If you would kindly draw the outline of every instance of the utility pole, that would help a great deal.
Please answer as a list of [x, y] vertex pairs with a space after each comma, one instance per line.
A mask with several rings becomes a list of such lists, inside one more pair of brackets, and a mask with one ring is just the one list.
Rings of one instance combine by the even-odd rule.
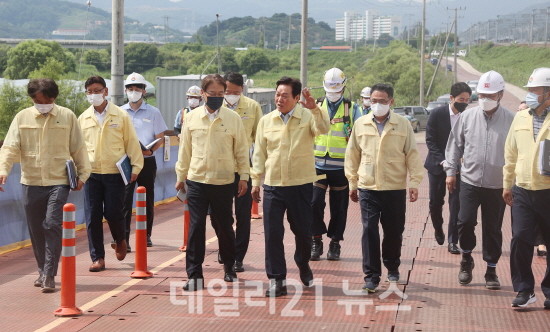
[[124, 35], [123, 31], [124, 13], [124, 0], [112, 0], [112, 32], [111, 55], [111, 100], [116, 105], [122, 105], [124, 100], [123, 87], [124, 63]]
[[549, 19], [550, 7], [547, 7], [546, 16], [545, 33], [545, 44], [544, 42], [545, 47], [547, 46], [548, 38], [548, 27]]
[[498, 45], [499, 39], [499, 25], [500, 15], [497, 15], [496, 26], [495, 39], [495, 43], [497, 43]]
[[[453, 83], [456, 83], [458, 80], [457, 72], [458, 40], [458, 10], [464, 10], [467, 8], [458, 7], [453, 9], [447, 8], [447, 10], [454, 10], [454, 23], [453, 21], [454, 29], [454, 55], [453, 68], [454, 72], [453, 79]], [[451, 29], [452, 31], [452, 26]]]
[[302, 0], [302, 11], [301, 34], [301, 50], [300, 73], [300, 80], [302, 84], [302, 88], [307, 86], [307, 38], [308, 4], [308, 0]]
[[424, 106], [424, 61], [425, 63], [424, 56], [424, 50], [425, 46], [424, 45], [425, 41], [424, 41], [426, 18], [426, 0], [423, 0], [423, 11], [422, 18], [421, 35], [420, 58], [420, 75], [419, 98], [420, 96], [419, 104], [420, 106]]
[[289, 26], [288, 31], [287, 50], [291, 49], [290, 48], [291, 38], [291, 15], [289, 15]]
[[164, 42], [167, 43], [167, 38], [169, 22], [169, 16], [163, 16], [164, 20]]
[[533, 44], [533, 31], [534, 23], [535, 13], [535, 9], [533, 9], [532, 12], [531, 20], [530, 33], [530, 41], [529, 43], [530, 45]]
[[218, 68], [218, 74], [221, 74], [222, 72], [222, 67], [221, 56], [219, 38], [219, 14], [216, 14], [216, 32], [217, 46], [217, 50]]

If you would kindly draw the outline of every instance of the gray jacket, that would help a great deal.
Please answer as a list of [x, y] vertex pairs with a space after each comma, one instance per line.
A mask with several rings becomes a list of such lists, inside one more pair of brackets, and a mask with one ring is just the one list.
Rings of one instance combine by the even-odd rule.
[[501, 106], [497, 110], [489, 119], [486, 113], [478, 106], [465, 110], [452, 128], [446, 147], [444, 167], [447, 176], [454, 176], [460, 171], [462, 181], [474, 186], [493, 189], [503, 188], [503, 167], [505, 163], [504, 156], [504, 147], [508, 132], [514, 117], [513, 113]]

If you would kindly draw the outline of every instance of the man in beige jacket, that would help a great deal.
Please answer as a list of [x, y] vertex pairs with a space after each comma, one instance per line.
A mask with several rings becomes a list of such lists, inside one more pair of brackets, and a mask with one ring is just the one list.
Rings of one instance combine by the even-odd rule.
[[[350, 184], [350, 199], [355, 202], [360, 201], [363, 229], [362, 242], [363, 254], [364, 290], [371, 293], [376, 291], [381, 277], [379, 223], [383, 226], [384, 236], [382, 243], [382, 260], [388, 271], [388, 281], [397, 282], [400, 276], [399, 271], [402, 241], [402, 234], [404, 230], [406, 205], [406, 189], [408, 184], [410, 201], [415, 202], [418, 197], [418, 187], [423, 177], [423, 167], [416, 147], [416, 143], [412, 127], [407, 119], [391, 111], [390, 108], [393, 104], [393, 87], [387, 84], [376, 84], [371, 89], [371, 113], [358, 119], [355, 125], [346, 150], [345, 163], [345, 172]], [[409, 175], [409, 182], [407, 185], [407, 175]]]

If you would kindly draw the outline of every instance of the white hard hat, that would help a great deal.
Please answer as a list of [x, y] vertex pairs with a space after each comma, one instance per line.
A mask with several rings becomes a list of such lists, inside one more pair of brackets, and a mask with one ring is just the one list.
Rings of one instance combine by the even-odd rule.
[[134, 85], [146, 85], [147, 83], [145, 79], [141, 74], [134, 72], [132, 74], [128, 75], [128, 76], [124, 83], [125, 86]]
[[196, 96], [200, 97], [201, 95], [201, 88], [195, 85], [192, 85], [187, 91], [186, 95], [189, 96]]
[[501, 74], [495, 71], [491, 71], [484, 73], [480, 78], [476, 89], [477, 93], [493, 94], [498, 92], [504, 90], [505, 86], [505, 82]]
[[360, 95], [362, 97], [370, 97], [371, 93], [371, 89], [370, 87], [366, 87], [362, 89]]
[[323, 83], [324, 89], [327, 92], [339, 92], [343, 90], [346, 84], [346, 78], [344, 74], [340, 69], [336, 68], [332, 68], [325, 72]]
[[526, 87], [549, 87], [550, 85], [550, 68], [541, 67], [543, 68], [538, 68], [534, 70], [529, 79], [527, 85], [523, 86]]

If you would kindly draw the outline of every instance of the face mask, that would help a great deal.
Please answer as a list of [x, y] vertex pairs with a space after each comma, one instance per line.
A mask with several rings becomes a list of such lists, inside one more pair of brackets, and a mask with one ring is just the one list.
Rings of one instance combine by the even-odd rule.
[[34, 104], [35, 108], [37, 108], [37, 109], [41, 114], [45, 114], [50, 112], [53, 108], [54, 104]]
[[460, 113], [461, 113], [465, 110], [468, 105], [468, 103], [464, 103], [454, 102], [453, 107]]
[[335, 103], [339, 101], [342, 97], [342, 93], [338, 92], [326, 92], [326, 97], [330, 102]]
[[138, 102], [142, 97], [142, 93], [137, 91], [127, 91], [127, 94], [129, 102], [134, 103]]
[[363, 99], [363, 105], [364, 107], [368, 107], [372, 105], [371, 104], [370, 99]]
[[87, 95], [87, 99], [89, 103], [96, 107], [101, 105], [104, 101], [104, 95], [102, 94], [90, 94], [92, 95]]
[[540, 103], [538, 101], [539, 95], [538, 95], [534, 93], [530, 92], [526, 95], [525, 99], [526, 103], [530, 108], [534, 110], [535, 109], [539, 106], [540, 106]]
[[384, 116], [388, 113], [390, 109], [390, 104], [386, 105], [378, 103], [374, 103], [376, 104], [372, 104], [371, 109], [373, 113], [374, 116], [380, 117]]
[[479, 106], [485, 111], [489, 111], [497, 107], [499, 103], [499, 101], [493, 100], [489, 98], [481, 98], [483, 99], [479, 99]]
[[192, 99], [188, 99], [188, 104], [191, 109], [193, 109], [199, 106], [200, 102], [200, 100], [195, 98], [190, 98]]
[[240, 95], [226, 95], [225, 98], [226, 102], [231, 106], [236, 106], [240, 99]]
[[221, 107], [223, 103], [224, 97], [208, 97], [206, 102], [206, 106], [212, 110], [216, 111], [217, 110]]

